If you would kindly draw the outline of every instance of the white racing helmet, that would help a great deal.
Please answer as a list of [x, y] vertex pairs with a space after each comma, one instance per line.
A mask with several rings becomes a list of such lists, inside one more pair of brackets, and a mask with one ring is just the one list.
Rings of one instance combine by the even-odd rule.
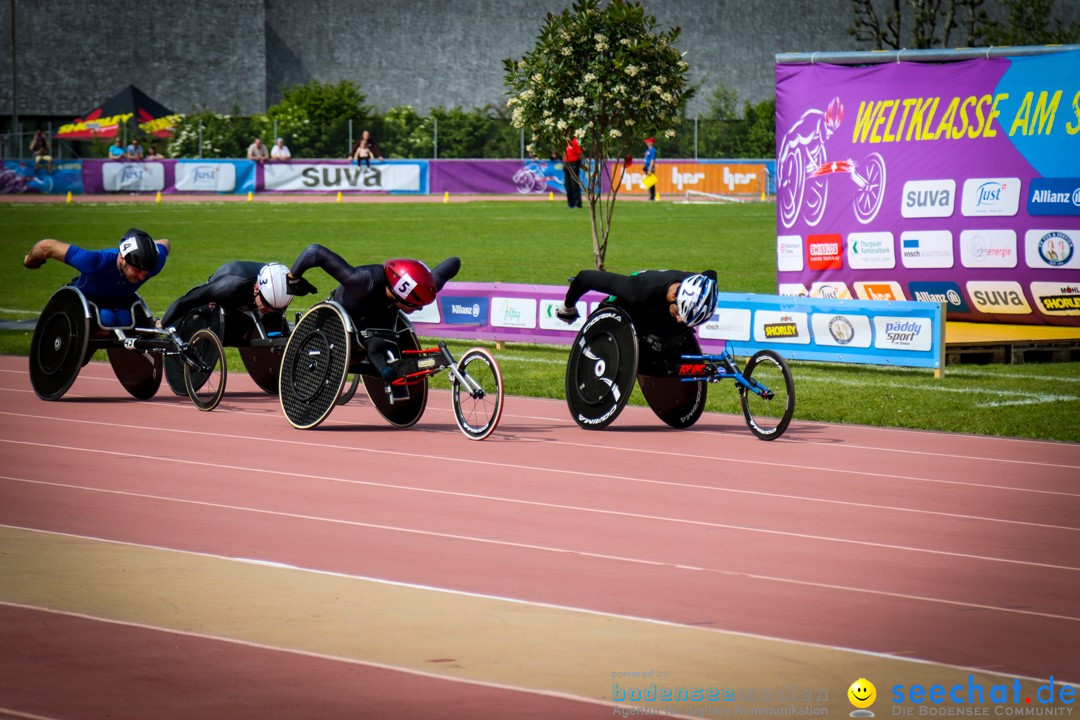
[[260, 269], [257, 279], [259, 293], [267, 304], [276, 309], [281, 310], [285, 309], [293, 299], [292, 295], [288, 293], [288, 286], [287, 282], [289, 269], [283, 264], [274, 262], [265, 265]]
[[703, 274], [696, 274], [686, 278], [680, 283], [676, 296], [676, 303], [679, 314], [684, 323], [689, 327], [694, 327], [710, 319], [716, 307], [717, 301], [717, 290], [716, 281]]

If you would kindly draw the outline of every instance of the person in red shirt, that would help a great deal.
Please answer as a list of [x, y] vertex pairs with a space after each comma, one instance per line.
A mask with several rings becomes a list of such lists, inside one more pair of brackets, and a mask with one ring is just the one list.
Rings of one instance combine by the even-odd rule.
[[580, 173], [582, 163], [583, 151], [576, 136], [571, 135], [567, 146], [564, 151], [563, 161], [564, 169], [564, 183], [568, 207], [572, 209], [582, 207]]

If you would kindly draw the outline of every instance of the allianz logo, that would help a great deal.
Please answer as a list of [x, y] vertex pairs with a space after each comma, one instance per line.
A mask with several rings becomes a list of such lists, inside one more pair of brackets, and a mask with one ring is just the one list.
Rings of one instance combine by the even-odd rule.
[[471, 306], [467, 305], [461, 305], [456, 303], [451, 305], [451, 311], [456, 315], [463, 315], [476, 318], [480, 317], [480, 305], [477, 303]]
[[923, 291], [916, 291], [913, 298], [917, 301], [939, 303], [944, 302], [954, 306], [959, 306], [963, 303], [958, 291], [951, 289], [944, 293], [939, 293]]
[[1071, 194], [1068, 192], [1057, 192], [1049, 190], [1037, 190], [1033, 191], [1031, 201], [1040, 203], [1061, 204], [1071, 203], [1076, 206], [1080, 207], [1080, 188], [1076, 188]]

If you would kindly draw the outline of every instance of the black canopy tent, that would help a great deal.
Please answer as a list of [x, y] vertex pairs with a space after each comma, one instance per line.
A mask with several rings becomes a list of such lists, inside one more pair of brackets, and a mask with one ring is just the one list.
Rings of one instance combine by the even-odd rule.
[[110, 139], [116, 136], [127, 121], [133, 118], [138, 122], [140, 129], [151, 136], [160, 138], [171, 137], [175, 125], [182, 116], [173, 112], [133, 85], [129, 86], [90, 111], [84, 116], [62, 126], [56, 134], [57, 139], [81, 140]]

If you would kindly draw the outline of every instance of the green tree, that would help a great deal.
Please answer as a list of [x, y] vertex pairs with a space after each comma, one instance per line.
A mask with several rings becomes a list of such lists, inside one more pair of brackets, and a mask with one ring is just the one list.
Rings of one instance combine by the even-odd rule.
[[219, 113], [209, 110], [204, 110], [186, 115], [176, 129], [174, 135], [168, 143], [164, 154], [170, 157], [205, 157], [209, 158], [246, 157], [246, 151], [254, 136], [251, 120], [238, 115], [239, 109], [234, 107], [232, 115]]
[[321, 158], [344, 156], [348, 151], [348, 127], [349, 119], [364, 125], [369, 121], [371, 110], [365, 104], [366, 96], [359, 85], [349, 80], [343, 80], [332, 84], [314, 80], [283, 90], [282, 101], [268, 110], [265, 116], [257, 116], [253, 120], [254, 126], [269, 144], [273, 143], [272, 134], [275, 120], [277, 121], [278, 135], [286, 138], [294, 156]]
[[[989, 23], [987, 14], [983, 7], [987, 0], [892, 0], [885, 4], [878, 0], [851, 0], [853, 20], [848, 32], [858, 41], [867, 43], [875, 50], [921, 49], [951, 47], [959, 45], [975, 46], [984, 44], [984, 35]], [[878, 13], [878, 8], [884, 4], [889, 10]], [[962, 31], [955, 36], [954, 31]]]
[[1008, 18], [1006, 23], [991, 22], [986, 35], [987, 42], [993, 45], [1012, 45], [1067, 44], [1080, 42], [1080, 23], [1074, 22], [1065, 25], [1062, 20], [1053, 18], [1055, 0], [1004, 0]]
[[584, 190], [589, 206], [595, 267], [603, 270], [617, 195], [621, 185], [624, 165], [609, 159], [626, 157], [640, 147], [640, 138], [660, 134], [673, 138], [679, 110], [692, 92], [687, 82], [688, 66], [674, 45], [681, 31], [677, 28], [660, 32], [655, 17], [647, 14], [639, 1], [612, 0], [602, 9], [598, 0], [577, 0], [572, 7], [555, 16], [549, 12], [533, 49], [518, 60], [505, 60], [505, 80], [512, 94], [508, 102], [515, 127], [527, 129], [532, 136], [529, 151], [541, 157], [553, 150], [561, 150], [572, 135], [578, 138], [584, 151], [587, 174]]

